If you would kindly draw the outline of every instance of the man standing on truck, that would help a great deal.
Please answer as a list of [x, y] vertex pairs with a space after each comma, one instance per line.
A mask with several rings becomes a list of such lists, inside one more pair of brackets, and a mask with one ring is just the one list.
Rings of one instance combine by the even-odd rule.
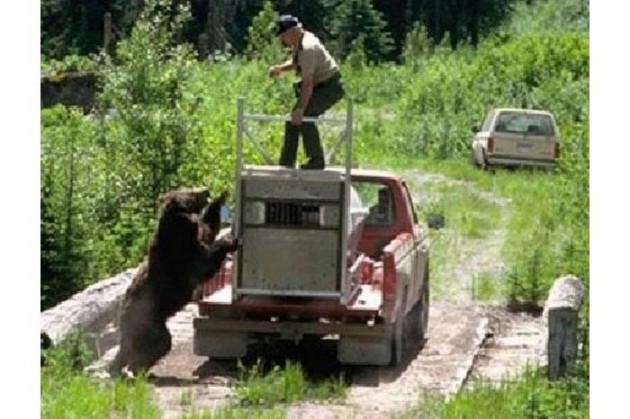
[[302, 25], [297, 18], [291, 15], [281, 15], [276, 22], [276, 34], [284, 44], [291, 46], [293, 50], [292, 57], [283, 63], [271, 66], [268, 72], [270, 77], [275, 78], [285, 71], [294, 70], [301, 79], [295, 86], [295, 92], [297, 101], [292, 110], [291, 121], [285, 123], [284, 143], [282, 147], [279, 164], [286, 167], [294, 168], [297, 155], [297, 150], [300, 131], [302, 134], [305, 153], [309, 159], [306, 163], [301, 165], [300, 169], [325, 169], [324, 155], [318, 129], [314, 122], [303, 122], [303, 116], [314, 117], [319, 116], [340, 100], [345, 94], [341, 77], [337, 64], [321, 42], [314, 34], [303, 29]]

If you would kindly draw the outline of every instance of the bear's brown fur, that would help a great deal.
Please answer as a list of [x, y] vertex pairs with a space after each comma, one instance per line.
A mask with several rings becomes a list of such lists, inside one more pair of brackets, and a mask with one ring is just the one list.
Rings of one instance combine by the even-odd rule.
[[185, 188], [166, 193], [159, 198], [161, 207], [158, 225], [150, 245], [148, 257], [141, 265], [125, 295], [119, 319], [120, 325], [120, 346], [118, 354], [109, 369], [116, 374], [123, 368], [133, 373], [150, 368], [171, 349], [171, 337], [166, 325], [167, 319], [179, 311], [190, 301], [196, 288], [219, 270], [227, 254], [236, 250], [236, 243], [231, 237], [214, 241], [220, 229], [220, 209], [226, 198], [225, 193], [208, 204], [209, 192], [204, 188]]

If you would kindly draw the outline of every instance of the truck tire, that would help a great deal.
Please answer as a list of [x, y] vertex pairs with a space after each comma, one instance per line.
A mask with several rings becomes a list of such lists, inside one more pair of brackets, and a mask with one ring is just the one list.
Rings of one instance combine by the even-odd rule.
[[430, 294], [428, 263], [425, 269], [425, 279], [420, 291], [420, 297], [409, 314], [408, 313], [407, 328], [407, 334], [412, 341], [421, 345], [426, 336], [428, 328], [429, 306]]
[[469, 158], [469, 164], [471, 164], [473, 166], [478, 167], [478, 164], [475, 156], [474, 149], [470, 151]]
[[394, 325], [392, 334], [391, 347], [391, 359], [390, 366], [396, 366], [401, 363], [405, 341], [404, 324], [404, 318], [401, 316], [399, 316]]
[[423, 342], [427, 335], [428, 329], [429, 316], [430, 300], [430, 287], [429, 270], [428, 261], [425, 270], [425, 280], [422, 287], [422, 295], [420, 300], [419, 315], [419, 322], [418, 335], [420, 342]]
[[482, 148], [482, 160], [479, 165], [480, 169], [486, 171], [489, 169], [489, 166], [486, 154], [486, 153]]
[[402, 361], [408, 327], [405, 327], [408, 323], [409, 314], [404, 315], [405, 309], [404, 303], [407, 299], [407, 288], [405, 285], [402, 298], [402, 302], [399, 307], [396, 320], [393, 326], [391, 345], [391, 360], [390, 365], [394, 366], [399, 365]]

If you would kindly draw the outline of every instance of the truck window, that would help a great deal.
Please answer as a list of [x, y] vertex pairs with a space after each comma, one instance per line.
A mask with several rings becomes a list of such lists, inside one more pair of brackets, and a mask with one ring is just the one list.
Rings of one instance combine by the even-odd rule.
[[396, 215], [391, 188], [384, 184], [376, 182], [367, 182], [353, 182], [353, 186], [356, 190], [364, 205], [369, 211], [364, 223], [370, 225], [390, 225], [396, 223]]
[[555, 135], [553, 123], [551, 117], [548, 115], [512, 112], [501, 112], [497, 119], [496, 128], [495, 126], [496, 131], [520, 134], [544, 135], [551, 136]]
[[411, 195], [406, 184], [406, 183], [403, 182], [404, 189], [405, 191], [406, 199], [408, 207], [409, 210], [412, 215], [412, 220], [414, 224], [418, 224], [418, 221], [414, 206], [411, 197]]
[[492, 110], [487, 113], [487, 114], [481, 129], [482, 132], [486, 132], [491, 130], [491, 126], [495, 112], [496, 111]]

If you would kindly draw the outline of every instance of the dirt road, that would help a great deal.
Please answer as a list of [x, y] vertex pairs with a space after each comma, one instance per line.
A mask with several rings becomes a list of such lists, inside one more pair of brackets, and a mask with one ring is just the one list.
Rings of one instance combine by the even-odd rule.
[[[529, 315], [509, 313], [499, 306], [482, 305], [474, 302], [470, 290], [476, 273], [501, 270], [502, 264], [498, 254], [505, 236], [505, 227], [509, 212], [509, 201], [499, 197], [480, 193], [484, 198], [491, 200], [502, 208], [502, 217], [495, 230], [481, 239], [458, 238], [457, 259], [452, 265], [431, 268], [440, 270], [440, 291], [431, 303], [428, 337], [424, 343], [417, 342], [406, 350], [403, 363], [397, 367], [341, 367], [336, 360], [333, 346], [328, 342], [298, 346], [288, 346], [267, 349], [265, 353], [252, 353], [248, 362], [260, 355], [278, 360], [289, 358], [298, 360], [310, 376], [325, 376], [342, 372], [351, 384], [346, 401], [332, 403], [302, 403], [288, 407], [289, 418], [383, 418], [398, 414], [421, 402], [425, 394], [429, 392], [451, 395], [479, 379], [499, 381], [520, 371], [527, 364], [541, 360], [542, 337], [545, 330], [542, 321]], [[192, 349], [192, 318], [196, 306], [189, 305], [169, 321], [168, 327], [173, 335], [174, 345], [172, 352], [153, 368], [155, 390], [166, 418], [176, 418], [185, 412], [212, 409], [229, 402], [238, 373], [235, 362], [218, 362], [195, 356]], [[441, 175], [427, 175], [415, 172], [404, 173], [413, 194], [428, 182], [456, 182]], [[480, 246], [487, 250], [481, 255], [475, 251]], [[457, 235], [456, 231], [446, 230], [446, 234]], [[472, 185], [461, 184], [467, 189]]]

